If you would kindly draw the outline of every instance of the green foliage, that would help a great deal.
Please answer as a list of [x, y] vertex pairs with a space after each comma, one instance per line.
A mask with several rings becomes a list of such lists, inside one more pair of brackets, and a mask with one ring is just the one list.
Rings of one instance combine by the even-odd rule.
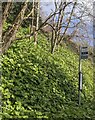
[[76, 118], [91, 118], [95, 117], [93, 108], [92, 104], [93, 100], [93, 83], [92, 66], [90, 61], [84, 61], [83, 64], [83, 69], [84, 73], [83, 80], [82, 103], [83, 104], [79, 107], [77, 103], [78, 103], [78, 55], [77, 55], [69, 50], [70, 49], [65, 46], [57, 48], [59, 49], [52, 55], [49, 50], [50, 46], [50, 44], [46, 40], [44, 36], [39, 35], [39, 37], [38, 44], [36, 48], [35, 47], [32, 40], [24, 39], [26, 40], [19, 41], [15, 41], [12, 46], [4, 56], [3, 54], [2, 70], [3, 68], [2, 75], [2, 92], [3, 106], [2, 111], [3, 109], [3, 118], [49, 118], [53, 119], [62, 118], [67, 119], [65, 120]]

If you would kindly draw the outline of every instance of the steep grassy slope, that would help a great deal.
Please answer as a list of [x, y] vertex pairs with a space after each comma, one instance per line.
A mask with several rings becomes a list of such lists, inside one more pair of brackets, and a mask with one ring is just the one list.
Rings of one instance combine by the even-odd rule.
[[39, 35], [39, 41], [37, 47], [35, 47], [32, 40], [31, 41], [27, 39], [20, 41], [16, 41], [8, 51], [3, 57], [2, 67], [3, 71], [2, 79], [3, 109], [2, 107], [3, 113], [3, 118], [37, 118], [49, 118], [53, 119], [58, 118], [63, 118], [67, 120], [75, 118], [94, 118], [93, 101], [93, 73], [92, 66], [90, 61], [83, 61], [83, 89], [81, 98], [82, 100], [82, 104], [79, 108], [78, 103], [78, 56], [67, 47], [63, 45], [63, 46], [59, 47], [57, 51], [52, 55], [51, 53], [50, 55], [50, 44], [46, 40], [44, 36]]

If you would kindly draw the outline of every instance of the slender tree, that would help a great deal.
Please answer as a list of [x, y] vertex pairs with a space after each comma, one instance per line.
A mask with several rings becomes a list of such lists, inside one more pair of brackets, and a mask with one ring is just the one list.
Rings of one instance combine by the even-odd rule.
[[39, 27], [39, 22], [40, 10], [40, 0], [38, 0], [37, 3], [37, 14], [36, 21], [36, 25], [34, 29], [35, 30], [34, 35], [34, 45], [36, 46], [37, 45], [37, 41], [38, 37], [37, 38], [38, 32], [37, 31]]
[[8, 2], [6, 4], [3, 14], [2, 21], [2, 23], [3, 25], [6, 21], [9, 14], [9, 11], [12, 5], [12, 0], [8, 0]]

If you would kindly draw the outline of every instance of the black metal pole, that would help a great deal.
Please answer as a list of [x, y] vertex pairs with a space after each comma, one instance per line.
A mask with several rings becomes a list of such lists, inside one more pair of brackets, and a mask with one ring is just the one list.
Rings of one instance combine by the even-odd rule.
[[79, 45], [79, 80], [78, 93], [78, 104], [81, 105], [81, 91], [80, 86], [81, 82], [80, 84], [81, 80], [81, 73], [82, 75], [81, 70], [81, 47]]

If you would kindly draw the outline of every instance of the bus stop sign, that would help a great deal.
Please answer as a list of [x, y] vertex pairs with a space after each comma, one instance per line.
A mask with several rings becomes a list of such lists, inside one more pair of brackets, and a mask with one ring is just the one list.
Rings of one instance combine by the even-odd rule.
[[88, 48], [86, 47], [81, 47], [80, 53], [81, 59], [87, 59], [88, 57]]

